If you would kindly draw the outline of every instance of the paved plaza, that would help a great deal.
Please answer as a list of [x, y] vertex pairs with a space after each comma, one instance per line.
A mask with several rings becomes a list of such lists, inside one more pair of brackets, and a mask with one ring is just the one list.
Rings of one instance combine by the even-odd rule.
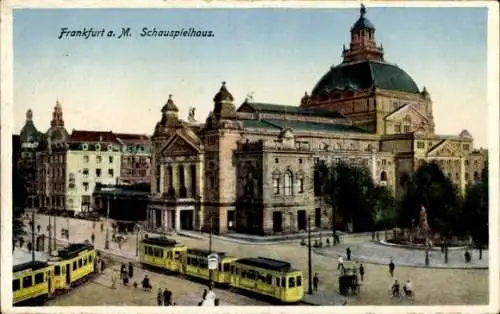
[[430, 267], [439, 268], [488, 268], [488, 250], [483, 250], [482, 257], [479, 261], [479, 250], [471, 250], [472, 260], [470, 263], [466, 263], [464, 257], [465, 249], [448, 250], [448, 263], [444, 263], [444, 255], [439, 248], [435, 249], [429, 251], [429, 266], [425, 266], [425, 250], [421, 249], [410, 249], [386, 245], [375, 242], [366, 242], [359, 243], [345, 243], [335, 246], [314, 249], [315, 253], [328, 257], [337, 258], [340, 256], [346, 257], [346, 250], [349, 246], [351, 250], [351, 259], [365, 263], [380, 264], [387, 265], [392, 257], [396, 266]]
[[[383, 305], [406, 304], [410, 301], [392, 299], [389, 292], [395, 278], [401, 281], [412, 280], [416, 296], [411, 305], [479, 305], [488, 303], [488, 269], [461, 269], [414, 267], [405, 267], [402, 258], [398, 255], [379, 251], [379, 247], [370, 247], [369, 237], [352, 239], [347, 236], [339, 247], [323, 249], [329, 251], [322, 254], [312, 253], [313, 272], [319, 272], [319, 291], [338, 291], [337, 254], [345, 254], [346, 245], [351, 247], [353, 257], [368, 256], [380, 256], [381, 264], [364, 262], [365, 279], [362, 283], [360, 295], [348, 297], [347, 305]], [[222, 237], [214, 237], [212, 241], [214, 250], [224, 252], [229, 255], [240, 257], [251, 257], [262, 256], [290, 261], [295, 267], [304, 271], [306, 288], [308, 283], [307, 276], [308, 263], [307, 248], [299, 244], [300, 241], [278, 244], [247, 244], [227, 241]], [[94, 231], [96, 248], [104, 249], [105, 233], [100, 231], [101, 222], [97, 222], [94, 230], [92, 221], [70, 219], [59, 217], [57, 221], [57, 229], [69, 225], [70, 233], [70, 241], [79, 242], [90, 239]], [[135, 259], [136, 239], [135, 234], [130, 234], [120, 250], [116, 243], [110, 241], [110, 253]], [[115, 300], [105, 304], [119, 305], [123, 300], [116, 291], [100, 292], [97, 283], [90, 283], [80, 288], [83, 293], [94, 294], [96, 298], [108, 298]], [[200, 234], [197, 238], [173, 235], [169, 237], [194, 248], [208, 248], [208, 237]], [[87, 297], [76, 298], [72, 301], [63, 301], [64, 297], [60, 302], [69, 302], [65, 305], [100, 305], [107, 301], [98, 301]], [[167, 282], [179, 280], [175, 286], [189, 286], [196, 283], [170, 276], [163, 276]], [[390, 256], [395, 258], [396, 266], [395, 277], [389, 276], [387, 264]], [[45, 230], [48, 220], [47, 216], [37, 214], [37, 223]], [[432, 263], [438, 264], [440, 257], [440, 251], [431, 252]], [[450, 264], [463, 260], [463, 256], [456, 256], [450, 251]], [[186, 295], [201, 293], [196, 285], [187, 289]], [[246, 304], [249, 299], [239, 299], [231, 296], [226, 303], [236, 299], [238, 304]], [[361, 255], [358, 246], [367, 248]], [[151, 301], [143, 301], [156, 303], [155, 296], [151, 296]], [[133, 305], [140, 305], [142, 301], [137, 300]], [[473, 258], [477, 260], [477, 253], [473, 252]], [[482, 258], [487, 261], [487, 253]], [[381, 249], [393, 249], [388, 246]], [[183, 294], [178, 292], [180, 300]]]

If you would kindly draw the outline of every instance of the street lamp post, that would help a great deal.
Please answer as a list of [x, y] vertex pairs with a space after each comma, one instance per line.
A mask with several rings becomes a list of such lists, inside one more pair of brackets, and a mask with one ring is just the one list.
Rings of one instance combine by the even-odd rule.
[[33, 206], [32, 211], [32, 246], [32, 260], [34, 263], [35, 259], [35, 209]]
[[106, 223], [106, 227], [105, 244], [105, 249], [108, 250], [109, 248], [109, 222], [110, 204], [110, 199], [108, 198], [107, 202], [107, 206]]
[[54, 242], [53, 247], [54, 245], [54, 251], [57, 247], [57, 243], [56, 240], [57, 236], [56, 221], [57, 219], [56, 210], [54, 207]]
[[69, 240], [69, 227], [70, 229], [69, 224], [70, 226], [69, 221], [69, 217], [67, 217], [67, 231], [66, 229], [67, 240]]
[[311, 219], [311, 215], [308, 215], [308, 269], [309, 273], [308, 278], [308, 294], [312, 294], [312, 263], [311, 244], [311, 228], [310, 223]]
[[138, 256], [139, 252], [139, 233], [141, 230], [141, 228], [139, 224], [137, 224], [135, 225], [136, 233], [136, 256]]
[[[210, 255], [212, 252], [212, 218], [213, 218], [212, 214], [210, 214], [209, 219], [209, 249]], [[209, 271], [209, 278], [210, 288], [212, 285], [213, 275], [213, 271], [211, 268]]]
[[51, 253], [52, 249], [52, 234], [51, 217], [50, 212], [48, 216], [49, 221], [48, 228], [47, 226], [48, 236], [48, 250], [49, 254]]

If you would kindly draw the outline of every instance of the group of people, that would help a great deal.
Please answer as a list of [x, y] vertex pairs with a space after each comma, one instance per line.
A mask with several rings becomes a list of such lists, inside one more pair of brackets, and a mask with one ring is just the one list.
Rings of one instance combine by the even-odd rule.
[[400, 284], [397, 279], [395, 281], [392, 287], [392, 296], [395, 297], [405, 296], [412, 297], [413, 295], [413, 293], [412, 284], [410, 280], [407, 280], [403, 286], [402, 292], [401, 294]]
[[175, 306], [176, 304], [172, 302], [172, 291], [171, 291], [166, 288], [162, 291], [161, 287], [160, 289], [159, 287], [157, 295], [157, 300], [158, 306], [170, 306], [174, 305]]
[[[122, 264], [120, 270], [119, 279], [123, 281], [123, 285], [126, 286], [128, 285], [129, 281], [133, 276], [134, 271], [132, 262], [129, 262], [128, 266], [128, 270], [126, 264]], [[117, 276], [116, 275], [114, 271], [113, 271], [111, 279], [112, 281], [112, 289], [116, 289]], [[137, 283], [135, 281], [134, 283], [134, 287], [137, 287]]]

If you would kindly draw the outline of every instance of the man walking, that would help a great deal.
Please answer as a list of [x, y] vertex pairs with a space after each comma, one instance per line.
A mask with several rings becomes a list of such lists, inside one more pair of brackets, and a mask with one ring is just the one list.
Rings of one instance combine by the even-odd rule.
[[360, 264], [359, 270], [361, 282], [362, 281], [364, 280], [364, 269], [363, 264]]
[[346, 252], [348, 262], [349, 261], [351, 260], [351, 251], [350, 247], [347, 247]]
[[318, 273], [316, 272], [313, 278], [313, 289], [316, 294], [318, 292], [318, 288], [319, 280]]
[[91, 235], [91, 240], [93, 245], [95, 241], [95, 236], [93, 232]]
[[160, 287], [158, 290], [157, 298], [157, 302], [158, 306], [162, 306], [163, 304], [163, 295], [162, 290]]
[[389, 265], [389, 272], [392, 278], [394, 275], [395, 265], [392, 258], [391, 259]]
[[344, 268], [343, 265], [343, 260], [342, 256], [339, 256], [338, 261], [338, 266], [337, 270], [342, 270]]

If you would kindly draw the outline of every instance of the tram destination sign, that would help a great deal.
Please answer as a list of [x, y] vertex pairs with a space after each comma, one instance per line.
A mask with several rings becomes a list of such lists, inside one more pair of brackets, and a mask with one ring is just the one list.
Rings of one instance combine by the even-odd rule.
[[207, 256], [208, 264], [208, 269], [211, 270], [216, 270], [218, 265], [219, 257], [217, 253], [212, 253]]

